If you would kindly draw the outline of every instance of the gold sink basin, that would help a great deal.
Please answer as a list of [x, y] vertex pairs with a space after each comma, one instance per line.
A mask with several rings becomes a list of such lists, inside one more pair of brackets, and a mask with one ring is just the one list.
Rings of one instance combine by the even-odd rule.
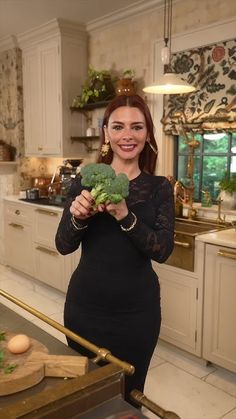
[[225, 222], [219, 223], [213, 220], [205, 219], [193, 219], [195, 220], [180, 218], [176, 218], [175, 221], [175, 232], [178, 233], [189, 234], [193, 236], [194, 236], [208, 232], [222, 230], [230, 227], [230, 223]]
[[203, 218], [198, 218], [193, 220], [185, 218], [175, 218], [175, 230], [174, 249], [172, 253], [165, 263], [169, 265], [190, 271], [194, 271], [194, 264], [195, 242], [195, 236], [202, 234], [221, 230], [222, 231], [233, 227], [232, 226], [231, 223], [227, 222], [218, 223], [214, 220]]

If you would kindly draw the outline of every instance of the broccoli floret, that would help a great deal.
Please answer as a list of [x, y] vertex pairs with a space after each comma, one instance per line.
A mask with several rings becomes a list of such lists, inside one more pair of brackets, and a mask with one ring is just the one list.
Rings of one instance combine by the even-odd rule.
[[123, 199], [127, 197], [129, 192], [129, 180], [125, 173], [120, 173], [117, 177], [115, 172], [111, 166], [103, 163], [90, 163], [82, 168], [80, 172], [81, 176], [81, 184], [86, 187], [92, 188], [91, 190], [91, 194], [95, 202], [93, 208], [96, 209], [98, 205], [109, 201], [112, 203], [119, 203]]

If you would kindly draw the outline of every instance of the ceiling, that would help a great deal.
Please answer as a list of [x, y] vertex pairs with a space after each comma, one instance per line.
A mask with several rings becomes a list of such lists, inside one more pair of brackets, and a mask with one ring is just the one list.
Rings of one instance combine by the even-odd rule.
[[42, 24], [54, 18], [62, 18], [74, 21], [82, 22], [87, 24], [94, 20], [99, 19], [107, 15], [116, 13], [122, 9], [129, 9], [130, 7], [139, 6], [145, 4], [145, 0], [116, 0], [118, 1], [110, 0], [0, 0], [0, 38], [10, 35], [16, 35]]

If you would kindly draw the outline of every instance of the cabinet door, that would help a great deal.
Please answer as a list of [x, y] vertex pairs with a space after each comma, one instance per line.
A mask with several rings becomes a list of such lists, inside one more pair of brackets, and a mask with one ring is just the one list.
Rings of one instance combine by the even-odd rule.
[[205, 281], [204, 308], [204, 323], [203, 346], [203, 356], [204, 358], [232, 371], [236, 372], [236, 280], [236, 250], [228, 248], [211, 245], [206, 245]]
[[24, 124], [25, 146], [25, 151], [26, 155], [36, 155], [40, 154], [40, 141], [42, 137], [42, 116], [40, 110], [40, 84], [39, 63], [39, 59], [37, 49], [36, 47], [25, 50], [23, 53], [23, 79], [24, 115]]
[[182, 270], [168, 268], [168, 265], [160, 265], [153, 263], [154, 268], [156, 271], [159, 278], [161, 293], [162, 324], [161, 327], [160, 338], [181, 348], [196, 355], [200, 355], [200, 342], [201, 338], [198, 332], [197, 323], [198, 295], [197, 280], [194, 278], [188, 275]]
[[62, 119], [61, 96], [61, 71], [60, 48], [59, 39], [53, 39], [48, 41], [40, 43], [38, 48], [39, 52], [39, 59], [40, 65], [39, 69], [40, 73], [41, 111], [42, 119], [42, 139], [41, 150], [44, 155], [60, 155], [62, 151]]
[[30, 275], [34, 276], [34, 268], [32, 246], [32, 226], [28, 225], [22, 223], [11, 219], [6, 219], [5, 240], [5, 251], [6, 263], [10, 266]]

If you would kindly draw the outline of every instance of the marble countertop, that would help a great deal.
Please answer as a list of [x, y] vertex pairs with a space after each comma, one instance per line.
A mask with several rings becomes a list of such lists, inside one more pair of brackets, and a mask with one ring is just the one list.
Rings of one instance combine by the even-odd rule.
[[236, 229], [234, 228], [229, 228], [231, 229], [222, 230], [215, 232], [198, 235], [196, 238], [197, 241], [205, 242], [206, 243], [224, 246], [236, 249]]

